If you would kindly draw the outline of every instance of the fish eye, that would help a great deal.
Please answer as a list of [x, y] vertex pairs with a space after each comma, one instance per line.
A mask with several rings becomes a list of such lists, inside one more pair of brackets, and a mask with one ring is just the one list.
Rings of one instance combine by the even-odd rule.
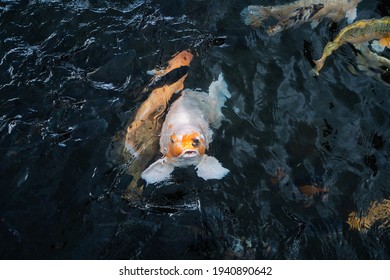
[[194, 138], [193, 140], [192, 138], [192, 146], [196, 148], [199, 147], [200, 142], [198, 138]]

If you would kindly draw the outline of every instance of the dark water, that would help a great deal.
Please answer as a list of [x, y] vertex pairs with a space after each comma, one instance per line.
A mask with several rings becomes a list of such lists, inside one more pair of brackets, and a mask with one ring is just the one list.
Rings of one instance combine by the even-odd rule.
[[[390, 114], [389, 83], [365, 72], [350, 73], [347, 68], [356, 64], [353, 48], [346, 44], [329, 57], [319, 77], [312, 77], [310, 56], [318, 59], [324, 46], [346, 23], [333, 24], [326, 19], [314, 30], [308, 25], [290, 29], [270, 38], [263, 30], [254, 30], [242, 24], [239, 14], [244, 7], [257, 1], [210, 0], [126, 1], [0, 1], [0, 258], [5, 259], [294, 259], [390, 259], [390, 230], [377, 224], [365, 232], [350, 230], [346, 222], [350, 211], [364, 212], [372, 201], [390, 198], [389, 140], [390, 136]], [[120, 197], [133, 177], [120, 171], [125, 161], [112, 151], [116, 135], [125, 130], [130, 117], [144, 98], [141, 93], [151, 77], [145, 72], [165, 63], [176, 52], [190, 48], [195, 54], [185, 85], [189, 88], [206, 88], [222, 71], [232, 94], [223, 111], [226, 119], [216, 133], [209, 152], [231, 170], [228, 176], [218, 181], [203, 181], [191, 170], [175, 170], [176, 181], [145, 188], [143, 207], [132, 207]], [[384, 1], [363, 0], [358, 7], [358, 19], [386, 16], [390, 5]], [[310, 184], [329, 188], [329, 192], [311, 197], [302, 194], [298, 187]], [[224, 46], [210, 46], [210, 38], [226, 36]], [[261, 1], [265, 6], [275, 1]]]

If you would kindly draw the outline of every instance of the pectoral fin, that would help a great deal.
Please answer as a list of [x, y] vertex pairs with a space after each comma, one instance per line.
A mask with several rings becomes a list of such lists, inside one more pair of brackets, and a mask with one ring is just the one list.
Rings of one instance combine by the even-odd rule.
[[211, 179], [220, 179], [224, 177], [229, 171], [228, 169], [224, 168], [221, 164], [215, 157], [204, 155], [201, 161], [196, 167], [198, 176], [206, 180]]
[[174, 168], [170, 163], [167, 163], [165, 158], [163, 158], [158, 160], [149, 166], [147, 169], [142, 172], [141, 177], [143, 179], [149, 184], [157, 183], [166, 179], [169, 178], [170, 175]]

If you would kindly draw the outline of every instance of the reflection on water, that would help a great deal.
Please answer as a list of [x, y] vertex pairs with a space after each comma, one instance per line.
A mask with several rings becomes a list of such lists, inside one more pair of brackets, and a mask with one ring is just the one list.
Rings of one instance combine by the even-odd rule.
[[[355, 48], [346, 44], [330, 56], [319, 77], [311, 77], [312, 57], [319, 57], [325, 44], [347, 24], [344, 20], [335, 25], [326, 19], [313, 29], [308, 25], [290, 28], [271, 37], [262, 29], [254, 29], [242, 24], [239, 11], [256, 1], [189, 1], [183, 0], [143, 1], [122, 1], [4, 1], [0, 3], [0, 153], [0, 237], [5, 245], [0, 248], [0, 258], [93, 259], [108, 258], [177, 259], [388, 259], [390, 247], [386, 217], [370, 222], [370, 229], [361, 232], [351, 229], [347, 222], [352, 211], [357, 217], [365, 217], [374, 201], [383, 202], [390, 197], [389, 180], [389, 85], [384, 76], [360, 70]], [[232, 94], [223, 111], [226, 119], [215, 133], [209, 150], [231, 172], [221, 180], [205, 181], [197, 177], [193, 169], [176, 169], [170, 181], [144, 187], [141, 204], [134, 207], [121, 197], [134, 178], [127, 172], [128, 164], [119, 147], [130, 119], [147, 97], [143, 91], [150, 81], [147, 71], [163, 66], [175, 53], [187, 49], [194, 54], [185, 84], [187, 88], [207, 90], [209, 84], [222, 72]], [[389, 4], [385, 1], [362, 1], [358, 7], [357, 19], [385, 16], [389, 14]], [[389, 57], [388, 49], [381, 54]]]

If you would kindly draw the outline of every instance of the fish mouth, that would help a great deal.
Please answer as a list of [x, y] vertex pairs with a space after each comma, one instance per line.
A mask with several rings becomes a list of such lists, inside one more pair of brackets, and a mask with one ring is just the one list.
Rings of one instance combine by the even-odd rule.
[[185, 150], [185, 152], [184, 150], [180, 156], [181, 157], [186, 158], [190, 158], [195, 157], [199, 155], [199, 152], [196, 150]]

